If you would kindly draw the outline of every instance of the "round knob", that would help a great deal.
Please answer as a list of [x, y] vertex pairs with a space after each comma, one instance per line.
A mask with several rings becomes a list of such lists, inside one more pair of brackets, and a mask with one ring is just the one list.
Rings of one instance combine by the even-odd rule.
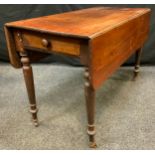
[[44, 47], [48, 47], [49, 45], [49, 41], [46, 39], [42, 39], [42, 44]]

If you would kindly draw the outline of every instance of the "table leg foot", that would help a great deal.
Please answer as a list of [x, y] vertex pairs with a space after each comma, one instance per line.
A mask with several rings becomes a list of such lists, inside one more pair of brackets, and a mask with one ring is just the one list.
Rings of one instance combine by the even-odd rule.
[[95, 139], [95, 126], [90, 125], [92, 126], [91, 128], [89, 124], [88, 126], [88, 130], [87, 131], [89, 138], [89, 147], [92, 148], [96, 148], [97, 146]]
[[32, 67], [31, 67], [29, 58], [27, 52], [23, 51], [25, 52], [22, 52], [20, 53], [21, 57], [21, 62], [23, 66], [23, 72], [26, 86], [29, 100], [30, 104], [30, 112], [32, 115], [32, 119], [35, 126], [38, 126], [37, 110], [36, 100], [35, 93], [34, 83], [33, 74]]
[[89, 147], [92, 148], [97, 148], [97, 144], [94, 142], [90, 142]]
[[136, 81], [137, 78], [139, 73], [139, 67], [136, 67], [134, 71], [133, 79], [131, 80]]
[[32, 110], [32, 109], [29, 110], [32, 115], [32, 121], [35, 127], [38, 127], [39, 125], [38, 121], [37, 114], [38, 111], [36, 107]]
[[39, 125], [38, 120], [33, 120], [33, 123], [35, 127], [38, 127]]
[[95, 121], [95, 91], [91, 84], [90, 80], [90, 76], [88, 68], [86, 68], [85, 71], [84, 75], [85, 79], [85, 90], [86, 106], [87, 112], [88, 126], [87, 131], [89, 138], [90, 145], [88, 145], [92, 148], [95, 148], [97, 146], [95, 140], [95, 132], [96, 134], [95, 128], [94, 121], [95, 123], [94, 119]]
[[135, 81], [138, 76], [138, 75], [140, 71], [140, 61], [142, 50], [142, 48], [141, 48], [136, 51], [135, 60], [135, 66], [133, 78], [133, 81]]

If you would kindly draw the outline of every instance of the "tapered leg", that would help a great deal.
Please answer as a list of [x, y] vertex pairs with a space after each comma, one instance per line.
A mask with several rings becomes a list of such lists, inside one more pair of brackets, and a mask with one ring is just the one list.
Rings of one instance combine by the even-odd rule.
[[95, 140], [95, 126], [94, 122], [96, 121], [94, 121], [95, 117], [94, 119], [95, 115], [95, 91], [92, 86], [90, 82], [90, 77], [88, 68], [86, 68], [85, 71], [84, 75], [85, 79], [85, 89], [86, 105], [87, 113], [88, 123], [87, 132], [89, 137], [90, 147], [92, 148], [96, 148], [97, 146]]
[[29, 58], [27, 54], [27, 52], [22, 52], [21, 54], [20, 52], [21, 58], [21, 62], [23, 66], [23, 72], [26, 86], [29, 100], [30, 104], [30, 112], [32, 115], [32, 119], [34, 123], [35, 126], [38, 126], [37, 111], [36, 103], [35, 90], [34, 85], [33, 74], [32, 67], [31, 67]]
[[137, 80], [136, 79], [138, 75], [140, 70], [140, 61], [142, 50], [142, 48], [141, 48], [137, 50], [135, 56], [135, 66], [134, 73], [133, 80]]

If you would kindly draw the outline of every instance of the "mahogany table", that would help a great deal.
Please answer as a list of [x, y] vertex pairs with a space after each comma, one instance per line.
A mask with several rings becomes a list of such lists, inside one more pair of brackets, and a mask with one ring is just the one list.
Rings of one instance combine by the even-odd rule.
[[87, 132], [89, 136], [90, 147], [96, 147], [95, 136], [95, 126], [94, 122], [95, 108], [95, 91], [112, 73], [134, 53], [136, 54], [135, 68], [134, 73], [134, 78], [138, 76], [140, 61], [141, 49], [148, 36], [150, 15], [150, 9], [146, 8], [120, 8], [100, 7], [92, 8], [65, 13], [18, 21], [5, 24], [5, 32], [9, 55], [11, 63], [15, 68], [23, 68], [24, 76], [28, 94], [30, 105], [30, 110], [35, 126], [38, 126], [36, 102], [32, 69], [30, 62], [37, 61], [42, 58], [53, 52], [70, 56], [79, 57], [81, 62], [85, 67], [84, 77], [85, 81], [84, 85], [85, 89], [86, 102], [88, 122]]

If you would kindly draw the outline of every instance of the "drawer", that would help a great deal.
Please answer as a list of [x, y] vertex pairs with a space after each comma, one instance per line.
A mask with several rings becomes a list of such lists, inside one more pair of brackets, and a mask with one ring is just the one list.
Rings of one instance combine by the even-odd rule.
[[61, 53], [78, 56], [80, 55], [80, 43], [81, 41], [77, 39], [66, 37], [53, 35], [51, 34], [47, 34], [39, 32], [23, 31], [14, 30], [14, 35], [16, 46], [17, 51], [21, 52], [21, 48], [35, 50], [35, 51], [38, 50], [44, 52], [54, 52]]

